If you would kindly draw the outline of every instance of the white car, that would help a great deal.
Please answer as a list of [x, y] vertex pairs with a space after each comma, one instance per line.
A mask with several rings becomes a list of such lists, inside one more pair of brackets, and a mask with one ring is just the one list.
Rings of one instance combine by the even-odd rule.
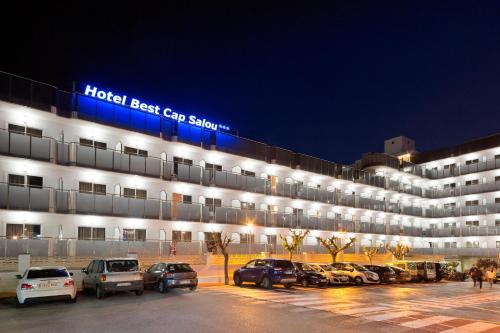
[[314, 264], [310, 264], [316, 271], [326, 277], [328, 278], [329, 284], [333, 284], [346, 283], [350, 282], [350, 280], [349, 276], [333, 269], [333, 267], [328, 264], [316, 263]]
[[357, 285], [360, 285], [364, 283], [369, 284], [373, 284], [380, 283], [380, 280], [378, 274], [369, 270], [363, 266], [355, 263], [345, 262], [343, 263], [332, 263], [331, 266], [336, 270], [344, 274], [348, 275], [351, 281], [352, 282]]
[[21, 306], [31, 301], [38, 301], [54, 299], [65, 299], [73, 303], [76, 302], [77, 296], [77, 291], [75, 283], [72, 277], [73, 274], [68, 272], [65, 267], [32, 267], [27, 269], [23, 275], [18, 275], [17, 278], [20, 279], [16, 291], [17, 295], [16, 300], [16, 305]]

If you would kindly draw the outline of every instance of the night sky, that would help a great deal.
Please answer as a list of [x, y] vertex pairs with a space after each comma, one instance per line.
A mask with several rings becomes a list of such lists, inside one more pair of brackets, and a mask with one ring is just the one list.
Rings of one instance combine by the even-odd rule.
[[136, 1], [132, 7], [124, 4], [106, 5], [102, 2], [74, 7], [68, 2], [58, 2], [55, 6], [2, 8], [0, 69], [69, 89], [73, 80], [95, 85], [179, 110], [217, 120], [237, 128], [242, 136], [333, 161], [348, 163], [358, 159], [363, 152], [382, 151], [384, 139], [403, 134], [415, 139], [420, 151], [458, 144], [467, 140], [500, 132], [500, 1], [365, 1], [301, 1], [234, 1], [226, 3], [211, 1], [169, 1], [163, 6]]

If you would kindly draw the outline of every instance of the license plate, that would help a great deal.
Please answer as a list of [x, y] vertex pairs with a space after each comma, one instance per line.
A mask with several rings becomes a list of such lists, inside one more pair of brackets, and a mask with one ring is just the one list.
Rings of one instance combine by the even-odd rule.
[[192, 282], [189, 280], [180, 280], [180, 284], [189, 284]]
[[293, 271], [289, 270], [288, 270], [283, 273], [285, 274], [293, 274]]
[[57, 283], [41, 283], [37, 285], [39, 286], [37, 287], [42, 288], [48, 288], [57, 287]]
[[119, 287], [124, 286], [129, 286], [132, 284], [129, 282], [125, 282], [127, 283], [117, 283], [118, 288]]

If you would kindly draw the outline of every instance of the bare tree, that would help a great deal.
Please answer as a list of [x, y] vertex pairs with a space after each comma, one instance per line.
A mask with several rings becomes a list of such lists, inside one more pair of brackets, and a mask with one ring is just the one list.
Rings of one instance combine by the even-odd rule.
[[227, 251], [227, 248], [232, 239], [226, 235], [225, 234], [223, 238], [221, 234], [222, 233], [212, 232], [211, 235], [212, 235], [212, 239], [215, 244], [220, 250], [224, 258], [224, 277], [225, 285], [229, 285], [229, 274], [228, 270], [229, 254]]
[[293, 257], [293, 253], [299, 248], [301, 244], [303, 239], [309, 234], [309, 230], [304, 231], [302, 230], [294, 230], [290, 229], [291, 234], [292, 234], [290, 242], [287, 237], [280, 234], [280, 237], [282, 241], [282, 245], [289, 253], [289, 260], [291, 261]]
[[334, 263], [336, 262], [337, 254], [352, 246], [355, 242], [356, 238], [355, 237], [351, 237], [348, 242], [347, 242], [343, 245], [341, 245], [341, 238], [337, 237], [334, 235], [330, 236], [332, 237], [327, 238], [317, 237], [317, 239], [320, 243], [323, 246], [327, 249], [330, 254], [332, 258], [332, 262]]
[[380, 248], [381, 247], [373, 246], [367, 247], [363, 246], [363, 252], [368, 259], [369, 259], [370, 265], [372, 265], [372, 261], [374, 256], [379, 252]]
[[390, 252], [392, 253], [396, 260], [404, 260], [405, 257], [411, 250], [410, 246], [400, 242], [399, 242], [395, 245], [397, 246], [392, 246], [386, 245], [386, 249]]

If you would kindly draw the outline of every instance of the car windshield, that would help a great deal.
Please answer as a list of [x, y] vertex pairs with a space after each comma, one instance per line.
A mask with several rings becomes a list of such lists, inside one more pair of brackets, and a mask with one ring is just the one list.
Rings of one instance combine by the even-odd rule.
[[29, 279], [48, 278], [67, 277], [69, 276], [68, 272], [64, 269], [42, 269], [38, 270], [30, 270], [28, 273], [27, 278]]
[[107, 270], [109, 272], [122, 272], [137, 271], [138, 269], [138, 261], [136, 260], [110, 260], [106, 262]]
[[169, 264], [168, 267], [168, 271], [179, 272], [192, 272], [192, 269], [189, 264]]
[[277, 260], [275, 261], [273, 266], [277, 268], [288, 269], [294, 269], [293, 263], [287, 260]]
[[350, 265], [352, 266], [358, 271], [367, 271], [367, 270], [364, 266], [356, 264], [355, 265], [354, 263]]

